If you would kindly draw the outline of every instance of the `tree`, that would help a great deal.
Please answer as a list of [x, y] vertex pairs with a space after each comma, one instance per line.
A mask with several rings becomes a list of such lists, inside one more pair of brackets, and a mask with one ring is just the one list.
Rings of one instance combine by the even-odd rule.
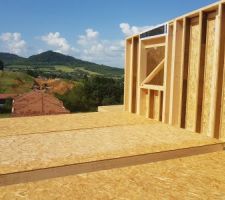
[[72, 112], [78, 112], [97, 111], [97, 107], [103, 105], [111, 105], [122, 104], [123, 102], [123, 80], [119, 80], [106, 78], [99, 76], [95, 76], [93, 77], [87, 78], [87, 77], [78, 85], [76, 85], [73, 89], [62, 95], [56, 95], [56, 97], [63, 101], [65, 107]]
[[4, 71], [2, 70], [4, 70], [4, 65], [3, 61], [0, 60], [0, 70]]

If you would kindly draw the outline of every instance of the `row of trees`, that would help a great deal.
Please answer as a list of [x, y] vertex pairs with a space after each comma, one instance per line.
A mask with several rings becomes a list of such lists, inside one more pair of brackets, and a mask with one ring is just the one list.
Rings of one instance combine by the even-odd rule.
[[77, 85], [74, 88], [63, 95], [56, 94], [56, 97], [63, 101], [65, 107], [72, 112], [82, 112], [97, 111], [97, 107], [99, 106], [106, 105], [115, 105], [122, 104], [123, 102], [123, 80], [121, 79], [111, 79], [98, 76], [94, 76], [96, 77], [87, 78], [87, 77], [81, 82]]
[[39, 68], [35, 69], [28, 69], [23, 71], [33, 77], [37, 78], [39, 76], [49, 78], [59, 78], [63, 79], [74, 80], [78, 81], [82, 79], [86, 76], [88, 75], [88, 73], [81, 70], [77, 70], [74, 72], [72, 72], [68, 73], [63, 71], [57, 70], [53, 71], [43, 70], [42, 68]]

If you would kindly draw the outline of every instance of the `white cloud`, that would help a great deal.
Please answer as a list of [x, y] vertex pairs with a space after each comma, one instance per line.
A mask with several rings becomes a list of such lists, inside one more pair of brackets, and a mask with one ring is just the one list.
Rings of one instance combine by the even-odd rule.
[[80, 45], [84, 46], [88, 44], [88, 43], [93, 41], [97, 39], [99, 34], [97, 31], [93, 31], [95, 30], [88, 28], [90, 29], [86, 29], [85, 34], [86, 35], [80, 35], [78, 41], [76, 42]]
[[[86, 29], [85, 34], [78, 37], [77, 43], [79, 47], [79, 57], [85, 60], [92, 61], [94, 62], [107, 64], [111, 66], [122, 67], [124, 63], [124, 48], [125, 44], [124, 40], [105, 40], [101, 38], [99, 32], [89, 28], [90, 29]], [[125, 36], [128, 36], [139, 33], [143, 31], [152, 27], [153, 26], [146, 26], [140, 27], [136, 26], [132, 26], [127, 23], [121, 23], [120, 26], [121, 31], [123, 32]]]
[[127, 23], [121, 23], [120, 26], [121, 31], [126, 35], [124, 36], [129, 36], [140, 33], [140, 32], [144, 31], [153, 27], [154, 26], [146, 26], [140, 27], [136, 26], [132, 26]]
[[8, 32], [6, 33], [2, 33], [0, 36], [0, 40], [2, 41], [2, 45], [1, 49], [4, 51], [5, 51], [16, 54], [24, 54], [26, 51], [26, 47], [27, 49], [26, 43], [22, 38], [21, 33], [16, 32], [12, 33]]
[[[123, 60], [124, 42], [120, 40], [110, 41], [112, 40], [105, 40], [101, 38], [99, 32], [90, 28], [89, 28], [84, 31], [84, 34], [77, 37], [76, 44], [73, 45], [66, 40], [66, 39], [61, 36], [59, 32], [54, 32], [56, 33], [51, 32], [38, 38], [43, 41], [49, 46], [51, 47], [51, 50], [62, 53], [71, 55], [78, 58], [92, 62], [95, 62], [99, 64], [103, 64], [111, 66], [119, 67], [123, 67]], [[36, 51], [39, 53], [43, 52], [46, 48], [42, 48]]]
[[86, 29], [85, 34], [79, 36], [77, 42], [79, 49], [78, 56], [82, 59], [87, 60], [93, 62], [100, 63], [112, 66], [121, 67], [123, 66], [123, 54], [124, 48], [123, 41], [119, 40], [112, 41], [110, 40], [105, 40], [99, 37], [100, 36], [99, 32], [89, 28], [90, 29]]
[[71, 47], [66, 39], [62, 37], [61, 36], [59, 32], [57, 32], [53, 33], [51, 32], [46, 35], [42, 36], [41, 39], [43, 41], [48, 45], [52, 47], [54, 51], [67, 54], [68, 53], [74, 50], [73, 49], [72, 47]]
[[93, 30], [94, 29], [87, 29], [86, 32], [86, 37], [90, 39], [94, 39], [98, 37], [99, 33], [98, 32]]

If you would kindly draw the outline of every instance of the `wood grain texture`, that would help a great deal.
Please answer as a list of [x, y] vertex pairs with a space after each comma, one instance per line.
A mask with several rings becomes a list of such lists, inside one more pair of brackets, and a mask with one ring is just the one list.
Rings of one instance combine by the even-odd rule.
[[130, 99], [131, 97], [130, 108], [130, 112], [132, 113], [136, 113], [137, 107], [137, 90], [138, 86], [137, 81], [137, 76], [138, 60], [138, 56], [139, 52], [138, 50], [139, 38], [135, 37], [133, 39], [133, 50], [132, 55], [133, 53], [132, 66], [132, 73], [131, 78], [132, 76], [131, 83], [131, 94]]
[[[157, 48], [152, 48], [148, 50], [147, 51], [147, 70], [145, 76], [145, 78], [155, 70], [157, 66], [158, 66], [162, 63], [165, 56], [165, 47], [159, 47]], [[164, 75], [163, 70], [160, 70], [156, 77], [155, 77], [149, 81], [145, 82], [146, 83], [157, 85], [162, 85], [163, 83], [163, 79]]]
[[172, 53], [173, 35], [173, 25], [169, 25], [168, 23], [168, 34], [166, 38], [165, 56], [164, 75], [165, 73], [163, 83], [165, 87], [165, 89], [163, 101], [162, 119], [162, 120], [164, 123], [168, 123], [169, 121], [170, 102], [171, 101], [170, 96], [171, 87], [170, 89], [171, 75], [171, 65]]
[[164, 58], [153, 70], [145, 79], [142, 83], [142, 85], [147, 84], [151, 84], [151, 81], [155, 78], [159, 79], [159, 78], [161, 79], [160, 82], [158, 80], [156, 84], [162, 84], [162, 78], [164, 77], [161, 77], [161, 73], [160, 76], [157, 76], [160, 72], [161, 71], [163, 70], [164, 64]]
[[128, 111], [129, 110], [130, 100], [129, 96], [130, 94], [129, 95], [130, 87], [130, 78], [131, 80], [130, 74], [131, 68], [130, 70], [131, 66], [131, 51], [132, 39], [131, 41], [130, 39], [126, 41], [126, 46], [125, 50], [126, 48], [125, 57], [126, 55], [125, 64], [125, 74], [124, 91], [125, 91], [124, 94], [124, 99], [125, 111]]
[[142, 89], [140, 89], [140, 88], [142, 81], [146, 78], [147, 68], [147, 53], [144, 47], [144, 43], [145, 42], [141, 41], [139, 43], [139, 53], [140, 51], [138, 58], [138, 79], [137, 85], [138, 83], [137, 92], [137, 114], [144, 116], [146, 116], [146, 110], [143, 109], [145, 109], [146, 99], [145, 92], [144, 94]]
[[99, 200], [103, 199], [107, 200], [112, 199], [135, 200], [140, 199], [144, 200], [155, 199], [167, 199], [171, 200], [176, 199], [190, 200], [203, 199], [211, 199], [224, 200], [225, 196], [225, 176], [223, 176], [225, 169], [225, 155], [224, 151], [219, 153], [213, 153], [202, 155], [176, 159], [148, 164], [96, 172], [58, 178], [22, 184], [13, 185], [5, 187], [0, 187], [0, 199], [9, 200], [15, 199], [20, 200], [30, 199], [35, 200], [44, 199], [48, 200], [63, 199], [70, 200], [79, 199], [90, 200], [88, 199]]
[[221, 4], [219, 7], [219, 20], [220, 18], [219, 29], [220, 27], [218, 42], [219, 40], [218, 58], [217, 56], [218, 66], [218, 72], [217, 89], [217, 93], [216, 97], [217, 97], [215, 119], [214, 133], [216, 138], [219, 138], [225, 140], [225, 122], [225, 108], [224, 104], [225, 100], [224, 101], [225, 94], [224, 90], [225, 82], [225, 62], [224, 64], [225, 56], [225, 22], [224, 24], [225, 18], [225, 5]]
[[123, 157], [169, 150], [221, 143], [221, 142], [215, 139], [211, 139], [205, 136], [182, 129], [175, 128], [165, 124], [160, 123], [154, 120], [149, 120], [149, 124], [130, 125], [98, 128], [80, 130], [68, 131], [64, 131], [53, 133], [21, 135], [18, 135], [0, 138], [0, 174], [10, 173], [58, 166], [80, 163], [113, 158]]
[[216, 90], [215, 85], [215, 66], [216, 68], [215, 61], [215, 17], [211, 18], [208, 18], [207, 21], [206, 42], [205, 59], [205, 63], [203, 92], [202, 113], [202, 115], [201, 132], [209, 136], [213, 137], [212, 132], [213, 134], [212, 119], [213, 113], [214, 111], [212, 110], [214, 91]]
[[173, 43], [174, 41], [173, 48], [172, 64], [171, 83], [171, 91], [170, 95], [171, 95], [170, 99], [171, 99], [169, 123], [175, 126], [180, 127], [181, 123], [181, 117], [182, 97], [182, 93], [183, 73], [183, 65], [182, 67], [183, 59], [183, 43], [184, 37], [183, 33], [184, 29], [183, 21], [175, 21], [175, 25]]
[[0, 137], [6, 137], [14, 135], [24, 135], [46, 133], [56, 133], [62, 131], [67, 131], [87, 129], [116, 126], [148, 123], [150, 122], [149, 120], [137, 115], [131, 114], [127, 112], [119, 111], [115, 111], [115, 107], [111, 108], [107, 108], [113, 110], [113, 112], [95, 112], [91, 113], [58, 115], [46, 116], [28, 117], [1, 119], [0, 122]]
[[194, 18], [191, 22], [190, 31], [190, 39], [189, 56], [188, 75], [187, 90], [187, 94], [186, 115], [186, 120], [185, 127], [189, 130], [195, 131], [196, 129], [197, 106], [198, 102], [197, 101], [198, 81], [199, 73], [199, 58], [200, 38], [200, 31], [199, 20], [198, 18]]

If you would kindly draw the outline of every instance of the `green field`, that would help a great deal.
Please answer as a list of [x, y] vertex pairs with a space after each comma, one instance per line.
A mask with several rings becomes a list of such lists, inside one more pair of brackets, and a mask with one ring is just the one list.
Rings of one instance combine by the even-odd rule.
[[41, 68], [41, 70], [50, 71], [58, 71], [66, 73], [76, 72], [80, 73], [78, 72], [81, 71], [88, 74], [89, 75], [103, 75], [103, 74], [88, 70], [83, 67], [76, 67], [76, 68], [69, 66], [61, 65], [57, 65], [55, 66], [53, 67], [55, 68], [51, 67]]
[[82, 67], [78, 68], [78, 69], [89, 74], [90, 75], [102, 75], [102, 74], [95, 72], [87, 70]]
[[88, 68], [82, 67], [75, 67], [63, 65], [45, 66], [46, 65], [36, 67], [36, 66], [15, 65], [10, 65], [12, 66], [6, 66], [5, 69], [6, 71], [23, 72], [28, 74], [32, 76], [32, 77], [36, 77], [40, 76], [48, 78], [58, 78], [71, 80], [78, 81], [83, 80], [84, 77], [99, 76], [103, 76], [109, 78], [119, 79], [123, 77], [121, 74], [113, 73], [109, 72], [105, 73], [90, 70]]
[[60, 71], [67, 73], [74, 72], [75, 71], [74, 68], [68, 67], [70, 66], [56, 65], [58, 66], [54, 66], [55, 70]]

